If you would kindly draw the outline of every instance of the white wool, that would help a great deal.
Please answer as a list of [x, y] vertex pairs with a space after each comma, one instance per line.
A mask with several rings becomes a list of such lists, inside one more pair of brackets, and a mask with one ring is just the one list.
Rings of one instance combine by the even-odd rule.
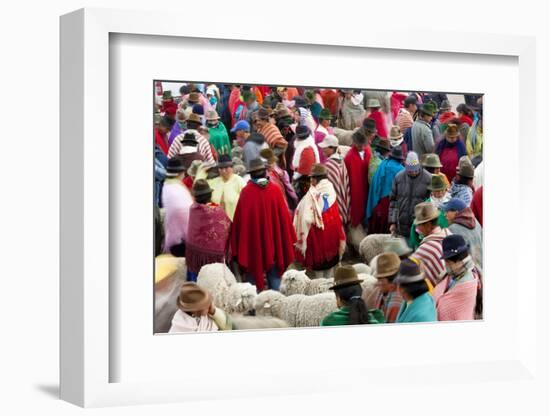
[[333, 284], [333, 278], [326, 278], [310, 279], [307, 275], [305, 271], [293, 270], [287, 270], [282, 277], [280, 288], [281, 293], [287, 296], [295, 294], [299, 294], [312, 295], [328, 291]]
[[179, 295], [181, 286], [186, 280], [187, 270], [185, 258], [177, 257], [171, 259], [176, 265], [176, 271], [170, 276], [166, 277], [163, 281], [156, 284], [155, 289], [154, 316], [154, 333], [166, 333], [170, 328], [172, 319], [177, 309], [177, 299]]
[[221, 263], [214, 263], [203, 266], [200, 270], [197, 279], [197, 284], [209, 291], [213, 298], [214, 304], [228, 313], [237, 312], [243, 313], [253, 309], [256, 293], [256, 287], [248, 283], [237, 283], [235, 276], [225, 264]]
[[377, 261], [380, 254], [378, 254], [371, 260], [369, 264], [371, 269], [371, 274], [374, 275], [376, 274], [377, 266]]
[[368, 309], [376, 308], [376, 300], [378, 296], [379, 292], [377, 285], [377, 279], [373, 275], [367, 274], [359, 274], [359, 278], [363, 279], [363, 282], [361, 283], [362, 291], [362, 297], [366, 304]]
[[359, 246], [359, 252], [362, 257], [369, 265], [371, 261], [375, 256], [384, 252], [384, 243], [391, 238], [391, 234], [370, 234], [364, 238], [361, 242]]
[[338, 151], [343, 159], [344, 158], [345, 158], [347, 154], [351, 148], [351, 146], [343, 145], [339, 145], [338, 147]]
[[360, 247], [361, 243], [367, 236], [366, 232], [365, 231], [361, 225], [359, 225], [354, 227], [350, 227], [348, 234], [348, 240], [355, 249], [355, 250], [360, 252]]
[[279, 328], [285, 328], [289, 326], [288, 323], [281, 319], [275, 317], [269, 316], [253, 316], [235, 315], [231, 314], [231, 319], [233, 323], [233, 329], [236, 330], [264, 329]]
[[361, 263], [357, 263], [352, 266], [358, 274], [372, 274], [372, 270], [371, 269], [367, 264]]
[[271, 290], [260, 292], [256, 299], [256, 314], [259, 316], [273, 316], [285, 320], [290, 326], [297, 327], [302, 327], [319, 326], [322, 319], [329, 314], [337, 309], [336, 298], [333, 292], [328, 292], [310, 296], [299, 294], [292, 295], [285, 297], [282, 293]]
[[334, 134], [338, 139], [340, 145], [351, 146], [353, 142], [352, 136], [354, 132], [358, 130], [358, 128], [356, 128], [352, 130], [346, 130], [341, 128], [335, 127], [333, 129]]

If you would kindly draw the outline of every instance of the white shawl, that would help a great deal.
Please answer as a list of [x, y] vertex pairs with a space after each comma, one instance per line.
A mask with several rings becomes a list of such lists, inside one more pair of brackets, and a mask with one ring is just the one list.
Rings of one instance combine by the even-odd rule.
[[295, 150], [292, 161], [292, 168], [296, 171], [299, 165], [301, 154], [304, 149], [308, 147], [312, 147], [315, 155], [315, 160], [318, 164], [320, 160], [317, 146], [314, 139], [311, 133], [306, 139], [302, 140], [298, 140], [298, 139], [294, 141]]
[[212, 318], [207, 315], [203, 315], [199, 317], [194, 317], [178, 309], [173, 318], [169, 333], [194, 332], [207, 332], [218, 331], [218, 327]]

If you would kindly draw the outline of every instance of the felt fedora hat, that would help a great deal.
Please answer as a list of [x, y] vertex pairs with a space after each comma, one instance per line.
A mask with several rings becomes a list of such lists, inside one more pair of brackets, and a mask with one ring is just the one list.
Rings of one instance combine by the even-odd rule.
[[198, 196], [203, 195], [210, 194], [213, 192], [208, 183], [205, 179], [197, 179], [193, 184], [192, 188], [192, 192], [191, 192], [193, 196]]
[[206, 120], [209, 121], [215, 121], [220, 119], [220, 118], [216, 110], [211, 110], [207, 113]]
[[405, 284], [418, 282], [424, 280], [425, 278], [424, 274], [421, 268], [418, 260], [409, 257], [401, 261], [397, 276], [394, 280], [395, 283], [400, 284]]
[[376, 98], [372, 98], [367, 101], [367, 107], [370, 108], [377, 108], [381, 107], [380, 101]]
[[401, 261], [399, 257], [396, 253], [393, 252], [381, 253], [377, 258], [376, 271], [374, 277], [378, 279], [387, 277], [395, 275], [399, 270], [400, 265]]
[[459, 175], [466, 178], [470, 178], [470, 179], [474, 178], [475, 170], [475, 169], [472, 163], [467, 155], [464, 156], [463, 156], [459, 159], [459, 163], [456, 170]]
[[449, 123], [446, 128], [445, 133], [446, 137], [458, 137], [459, 135], [459, 129], [457, 125], [453, 123]]
[[443, 100], [440, 107], [440, 110], [444, 112], [450, 111], [452, 108], [451, 104], [450, 104], [449, 100]]
[[427, 188], [430, 191], [445, 191], [447, 190], [447, 186], [444, 179], [442, 175], [434, 175], [436, 174], [432, 175], [430, 186], [429, 184]]
[[195, 92], [191, 92], [188, 97], [187, 101], [190, 103], [198, 103], [200, 99], [200, 97], [199, 93]]
[[223, 154], [219, 156], [219, 157], [217, 165], [218, 168], [223, 168], [232, 167], [234, 163], [233, 164], [233, 160], [230, 155], [226, 154]]
[[277, 156], [276, 156], [271, 148], [265, 148], [260, 151], [260, 154], [261, 158], [265, 159], [267, 163], [271, 164], [276, 162], [277, 160]]
[[391, 151], [392, 149], [389, 139], [381, 137], [379, 137], [375, 147], [383, 151]]
[[419, 225], [433, 220], [439, 217], [439, 210], [430, 202], [423, 202], [415, 205], [415, 217], [414, 224]]
[[166, 166], [166, 176], [169, 177], [175, 177], [182, 172], [186, 170], [186, 168], [184, 162], [181, 158], [176, 157], [172, 157], [174, 158], [169, 159]]
[[347, 265], [343, 266], [337, 268], [335, 272], [334, 281], [334, 285], [329, 288], [331, 290], [356, 284], [360, 284], [364, 279], [359, 279], [356, 271], [351, 265]]
[[403, 151], [401, 146], [399, 145], [394, 147], [393, 147], [389, 156], [391, 158], [401, 161], [405, 160], [405, 156], [403, 155]]
[[212, 302], [212, 297], [206, 290], [194, 282], [184, 282], [181, 287], [177, 302], [178, 308], [184, 312], [197, 312], [208, 308]]
[[191, 113], [188, 118], [187, 120], [188, 124], [189, 122], [193, 122], [201, 124], [202, 123], [201, 119], [199, 115], [195, 113]]
[[442, 166], [438, 155], [434, 153], [428, 153], [423, 156], [422, 161], [421, 163], [423, 167], [437, 168], [441, 168]]
[[452, 234], [442, 239], [442, 254], [441, 259], [447, 259], [456, 256], [465, 252], [469, 250], [469, 246], [465, 240], [464, 237], [459, 234]]
[[264, 162], [259, 158], [257, 158], [250, 161], [249, 167], [247, 171], [248, 173], [258, 171], [265, 170], [266, 168]]
[[316, 177], [325, 176], [329, 173], [328, 172], [327, 168], [323, 164], [317, 163], [313, 165], [311, 172], [309, 176], [314, 178]]

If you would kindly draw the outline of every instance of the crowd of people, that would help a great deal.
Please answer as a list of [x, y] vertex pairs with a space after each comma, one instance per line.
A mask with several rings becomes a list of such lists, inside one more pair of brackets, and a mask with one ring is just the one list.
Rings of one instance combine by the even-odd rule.
[[[483, 104], [481, 95], [463, 95], [463, 101], [454, 109], [448, 96], [442, 93], [400, 92], [241, 85], [182, 83], [178, 95], [158, 89], [154, 104], [155, 202], [155, 254], [186, 258], [188, 282], [182, 286], [175, 319], [193, 321], [191, 327], [227, 329], [227, 317], [211, 303], [211, 295], [195, 283], [201, 267], [213, 263], [226, 263], [241, 281], [253, 283], [258, 292], [268, 289], [279, 290], [282, 275], [290, 266], [305, 269], [312, 278], [333, 278], [338, 310], [322, 319], [321, 325], [480, 319], [482, 315], [482, 284]], [[373, 262], [378, 291], [375, 308], [368, 308], [362, 295], [361, 279], [349, 263], [359, 258], [359, 241], [371, 234], [390, 234], [395, 242]]]

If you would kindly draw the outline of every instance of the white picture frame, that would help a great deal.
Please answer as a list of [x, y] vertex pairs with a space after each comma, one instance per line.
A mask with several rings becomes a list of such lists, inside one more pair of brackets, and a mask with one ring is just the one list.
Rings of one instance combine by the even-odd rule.
[[[188, 18], [185, 25], [164, 25], [163, 12], [127, 11], [100, 9], [82, 9], [61, 17], [61, 212], [60, 219], [61, 259], [60, 360], [61, 398], [77, 405], [87, 407], [129, 404], [173, 402], [199, 399], [244, 397], [259, 393], [254, 385], [239, 389], [212, 371], [225, 372], [220, 363], [205, 365], [211, 376], [208, 390], [193, 388], [193, 382], [206, 380], [195, 374], [188, 374], [186, 380], [124, 381], [113, 382], [112, 366], [121, 358], [112, 348], [112, 314], [118, 307], [113, 304], [111, 275], [113, 271], [113, 260], [110, 256], [110, 227], [116, 226], [110, 217], [110, 175], [114, 163], [109, 154], [110, 121], [110, 35], [116, 34], [241, 41], [277, 43], [282, 50], [287, 45], [317, 46], [324, 45], [342, 48], [439, 53], [442, 57], [459, 54], [471, 56], [503, 56], [517, 59], [519, 93], [517, 97], [520, 102], [536, 102], [535, 38], [463, 32], [454, 38], [438, 32], [416, 31], [417, 37], [406, 37], [373, 23], [368, 38], [356, 27], [335, 37], [312, 26], [300, 27], [274, 35], [268, 26], [259, 26], [246, 33], [233, 32], [220, 15], [214, 24], [207, 26]], [[448, 374], [455, 380], [477, 382], [501, 378], [518, 382], [536, 379], [536, 322], [528, 317], [535, 316], [536, 260], [528, 242], [536, 241], [536, 229], [529, 224], [529, 210], [535, 190], [535, 182], [530, 180], [526, 171], [529, 155], [517, 142], [520, 130], [515, 130], [517, 157], [513, 161], [521, 168], [513, 189], [518, 199], [512, 208], [522, 229], [517, 246], [517, 263], [522, 262], [522, 281], [532, 292], [518, 286], [510, 316], [515, 323], [512, 339], [514, 343], [494, 360], [442, 361], [437, 364], [422, 360], [407, 370], [421, 385], [436, 382], [449, 383]], [[280, 385], [280, 390], [266, 389], [265, 396], [322, 392], [327, 379], [338, 379], [334, 367], [309, 374], [305, 371], [294, 373], [266, 371], [266, 386]], [[380, 383], [387, 388], [396, 375], [395, 362], [378, 359], [365, 365], [369, 370], [368, 384]], [[517, 117], [523, 137], [535, 137], [536, 115], [526, 106], [519, 106]], [[415, 335], [436, 330], [451, 334], [458, 323], [435, 328], [429, 325], [401, 327], [402, 331]], [[356, 337], [357, 333], [336, 328], [324, 333], [329, 338]], [[332, 384], [331, 389], [342, 391], [351, 388], [355, 375]], [[508, 281], [517, 283], [519, 270], [516, 263], [508, 269]], [[293, 336], [302, 338], [318, 336], [316, 331], [293, 331]], [[484, 327], [468, 327], [481, 335]], [[184, 15], [170, 17], [175, 21], [184, 21]], [[495, 209], [495, 204], [486, 202], [485, 207]], [[163, 343], [171, 343], [170, 337], [163, 337]], [[486, 115], [491, 118], [490, 103]], [[244, 334], [231, 334], [234, 339]], [[392, 88], [389, 84], [379, 88]], [[487, 287], [490, 297], [491, 283]], [[481, 372], [482, 376], [470, 377]]]

